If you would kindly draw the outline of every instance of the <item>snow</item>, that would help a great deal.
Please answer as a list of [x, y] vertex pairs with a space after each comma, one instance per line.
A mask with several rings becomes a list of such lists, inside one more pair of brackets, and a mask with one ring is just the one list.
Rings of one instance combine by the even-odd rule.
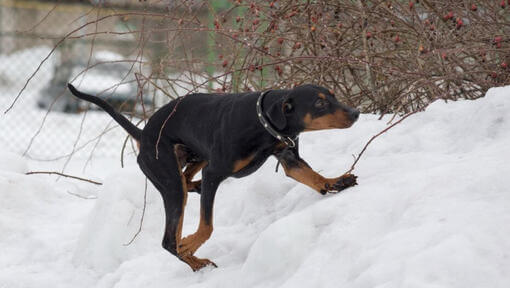
[[[23, 175], [26, 171], [60, 169], [62, 162], [36, 162], [0, 151], [0, 183], [2, 198], [0, 202], [0, 287], [353, 287], [507, 287], [510, 282], [510, 177], [510, 86], [490, 89], [485, 97], [474, 101], [436, 102], [420, 113], [413, 115], [377, 139], [370, 145], [355, 169], [359, 185], [338, 194], [323, 196], [285, 176], [282, 170], [274, 174], [276, 161], [271, 159], [255, 173], [242, 179], [228, 179], [219, 186], [214, 212], [215, 230], [210, 240], [198, 250], [197, 256], [212, 259], [219, 268], [208, 267], [196, 273], [160, 247], [164, 218], [161, 197], [150, 183], [147, 188], [147, 204], [141, 232], [131, 244], [126, 246], [138, 229], [143, 207], [145, 180], [131, 154], [123, 170], [117, 158], [94, 158], [83, 171], [86, 158], [75, 157], [65, 172], [102, 181], [102, 186], [43, 175]], [[369, 138], [384, 128], [392, 115], [378, 121], [378, 116], [363, 114], [351, 129], [304, 133], [301, 137], [301, 154], [315, 170], [328, 177], [339, 176], [351, 166], [353, 154], [357, 154]], [[192, 233], [199, 223], [199, 196], [193, 193], [189, 196], [184, 223], [184, 235]], [[70, 123], [81, 118], [66, 118]]]

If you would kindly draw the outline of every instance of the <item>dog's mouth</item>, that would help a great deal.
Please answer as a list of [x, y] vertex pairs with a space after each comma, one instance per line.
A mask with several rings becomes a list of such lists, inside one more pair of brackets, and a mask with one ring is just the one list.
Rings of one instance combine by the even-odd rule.
[[352, 114], [350, 110], [347, 112], [339, 109], [334, 113], [328, 114], [318, 117], [314, 118], [309, 114], [306, 115], [303, 122], [305, 127], [304, 131], [313, 131], [331, 129], [345, 129], [350, 127], [358, 120], [359, 112]]

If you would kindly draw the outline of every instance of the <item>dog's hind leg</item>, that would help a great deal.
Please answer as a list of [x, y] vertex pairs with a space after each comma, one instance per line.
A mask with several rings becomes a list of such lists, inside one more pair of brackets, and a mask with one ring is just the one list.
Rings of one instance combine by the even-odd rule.
[[187, 186], [188, 192], [196, 192], [200, 194], [201, 192], [201, 180], [193, 181], [194, 176], [203, 168], [207, 165], [207, 161], [200, 161], [202, 162], [197, 162], [188, 164], [184, 172], [183, 173], [186, 179]]
[[138, 157], [138, 162], [141, 169], [159, 191], [163, 199], [165, 211], [165, 229], [162, 244], [163, 248], [171, 253], [187, 264], [195, 271], [205, 266], [213, 263], [207, 259], [200, 259], [188, 253], [180, 253], [178, 247], [182, 240], [182, 228], [184, 213], [187, 197], [186, 180], [183, 175], [178, 161], [173, 149], [173, 144], [168, 144], [160, 143], [158, 159], [155, 158], [155, 144], [146, 144], [142, 143], [141, 151]]
[[205, 241], [209, 239], [213, 231], [213, 208], [215, 195], [218, 187], [222, 180], [226, 178], [225, 176], [212, 173], [210, 167], [208, 166], [204, 168], [202, 174], [201, 199], [200, 220], [198, 229], [195, 233], [183, 238], [178, 248], [181, 253], [192, 255]]

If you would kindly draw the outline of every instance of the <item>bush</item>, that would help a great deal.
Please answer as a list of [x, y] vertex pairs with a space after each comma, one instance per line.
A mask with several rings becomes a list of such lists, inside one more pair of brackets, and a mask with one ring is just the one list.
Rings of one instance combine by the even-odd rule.
[[[198, 91], [238, 92], [292, 87], [304, 83], [315, 83], [333, 90], [340, 101], [372, 113], [406, 113], [418, 110], [436, 99], [452, 100], [481, 98], [490, 87], [510, 85], [510, 0], [465, 1], [460, 0], [444, 1], [428, 0], [388, 1], [338, 0], [296, 1], [288, 0], [269, 1], [239, 0], [199, 1], [180, 0], [172, 1], [139, 2], [127, 12], [106, 9], [97, 13], [97, 19], [89, 22], [66, 36], [57, 45], [78, 39], [91, 39], [92, 50], [96, 37], [112, 38], [130, 36], [137, 45], [135, 60], [128, 61], [136, 68], [148, 58], [152, 64], [150, 74], [135, 68], [140, 95], [149, 86], [171, 97]], [[112, 19], [122, 22], [121, 27], [128, 27], [124, 32], [102, 25]]]
[[[303, 83], [315, 83], [332, 89], [340, 100], [360, 108], [365, 112], [381, 113], [413, 111], [438, 98], [452, 100], [461, 98], [474, 99], [483, 96], [486, 90], [491, 87], [510, 84], [510, 2], [489, 0], [485, 1], [342, 1], [253, 1], [237, 0], [225, 4], [223, 8], [207, 6], [211, 20], [204, 24], [197, 20], [192, 9], [181, 17], [173, 17], [174, 26], [170, 30], [176, 32], [168, 42], [180, 38], [181, 50], [188, 51], [187, 57], [176, 58], [174, 45], [161, 63], [174, 69], [186, 71], [215, 83], [221, 91], [234, 92], [275, 88], [286, 88]], [[184, 38], [209, 37], [209, 47], [215, 47], [203, 57], [192, 57], [197, 48], [186, 44]], [[175, 79], [165, 79], [168, 85], [177, 85]], [[195, 81], [192, 86], [197, 87], [208, 81]]]

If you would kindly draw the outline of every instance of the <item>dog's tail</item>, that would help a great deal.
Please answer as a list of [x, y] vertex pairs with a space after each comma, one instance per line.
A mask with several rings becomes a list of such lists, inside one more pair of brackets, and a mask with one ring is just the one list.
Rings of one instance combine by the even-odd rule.
[[92, 102], [100, 107], [106, 112], [130, 134], [135, 140], [139, 141], [141, 137], [142, 130], [138, 128], [134, 125], [126, 118], [119, 113], [115, 111], [113, 107], [103, 100], [98, 97], [83, 93], [77, 90], [73, 85], [69, 83], [68, 87], [72, 94], [79, 98], [89, 102]]

